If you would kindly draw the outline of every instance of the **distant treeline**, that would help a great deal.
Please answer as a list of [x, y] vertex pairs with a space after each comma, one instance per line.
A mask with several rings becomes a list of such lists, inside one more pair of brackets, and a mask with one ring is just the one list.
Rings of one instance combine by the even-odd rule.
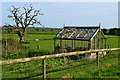
[[[40, 27], [28, 27], [27, 32], [27, 33], [31, 33], [34, 32], [32, 33], [37, 32], [51, 32], [51, 31], [56, 33], [62, 30], [62, 28], [54, 28]], [[105, 35], [120, 35], [120, 28], [113, 28], [107, 29], [103, 28], [102, 30]], [[6, 27], [6, 25], [2, 27], [2, 33], [4, 34], [15, 33], [13, 28], [12, 27], [12, 26], [7, 25]]]
[[106, 35], [119, 35], [120, 37], [120, 28], [111, 28], [109, 29], [102, 29], [103, 33]]
[[[50, 31], [54, 32], [58, 32], [62, 30], [62, 28], [54, 28], [40, 27], [28, 27], [27, 29], [27, 33], [41, 32], [52, 32]], [[11, 26], [3, 26], [2, 29], [2, 33], [5, 34], [15, 33], [14, 30], [15, 29]]]

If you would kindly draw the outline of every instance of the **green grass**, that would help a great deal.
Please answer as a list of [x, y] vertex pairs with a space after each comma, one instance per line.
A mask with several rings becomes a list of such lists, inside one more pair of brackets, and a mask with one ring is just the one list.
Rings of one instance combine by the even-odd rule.
[[[31, 35], [33, 34], [28, 34], [25, 36], [26, 42], [29, 42], [25, 44], [22, 45], [29, 47], [29, 48], [24, 50], [23, 48], [19, 53], [23, 54], [23, 57], [37, 56], [49, 54], [53, 54], [54, 50], [54, 40], [44, 40], [34, 41], [34, 39], [53, 39], [53, 37], [57, 36], [55, 35], [43, 35], [37, 34]], [[120, 38], [119, 36], [107, 35], [105, 36], [108, 37], [107, 40], [107, 49], [109, 47], [110, 48], [114, 48], [118, 47], [119, 42], [118, 44], [118, 38]], [[3, 38], [7, 37], [8, 38], [13, 38], [19, 40], [19, 38], [17, 34], [12, 34], [10, 35], [6, 34], [2, 36], [4, 37]], [[15, 55], [14, 58], [12, 57], [8, 59], [15, 59], [15, 58]], [[17, 56], [19, 57], [16, 57], [17, 58], [22, 58], [22, 57], [20, 54], [21, 57]], [[65, 42], [66, 41], [63, 41], [63, 45]], [[39, 50], [38, 48], [39, 45]], [[58, 44], [58, 41], [57, 42]]]
[[38, 32], [27, 32], [30, 33], [45, 33], [52, 34], [56, 34], [60, 32], [57, 31], [42, 31]]
[[[119, 71], [118, 70], [118, 55], [114, 55], [119, 52], [115, 51], [112, 51], [110, 56], [105, 56], [105, 57], [100, 59], [100, 68], [97, 68], [96, 66], [96, 62], [95, 60], [91, 61], [87, 61], [83, 60], [83, 61], [70, 60], [66, 61], [68, 62], [66, 66], [66, 64], [64, 64], [64, 60], [62, 58], [54, 59], [47, 59], [47, 78], [118, 78]], [[19, 78], [35, 76], [34, 78], [42, 78], [42, 75], [36, 76], [34, 75], [42, 74], [42, 69], [41, 60], [37, 60], [39, 61], [34, 61], [25, 63], [9, 65], [3, 66], [2, 71], [3, 69], [3, 78]], [[29, 42], [23, 45], [30, 47], [26, 50], [22, 50], [22, 52], [21, 53], [25, 55], [25, 54], [28, 54], [32, 56], [38, 56], [47, 54], [51, 54], [53, 53], [54, 45], [53, 46], [54, 42], [53, 40], [46, 40], [34, 41], [35, 38], [36, 39], [46, 39], [55, 37], [55, 35], [33, 35], [27, 34], [25, 38], [26, 38], [26, 42]], [[119, 36], [115, 36], [107, 35], [105, 36], [110, 38], [107, 39], [107, 46], [109, 45], [110, 49], [111, 48], [119, 47], [117, 45], [119, 44], [118, 41]], [[5, 37], [11, 37], [16, 39], [19, 40], [19, 36], [18, 38], [17, 34], [13, 34], [9, 35], [3, 35], [3, 39]], [[40, 47], [40, 49], [37, 49], [37, 45], [41, 46]], [[32, 38], [33, 40], [31, 40]], [[25, 57], [27, 56], [23, 56]]]
[[[62, 58], [52, 59], [48, 59], [46, 60], [47, 64], [47, 78], [119, 78], [118, 61], [118, 55], [119, 54], [115, 53], [112, 52], [108, 54], [111, 54], [104, 57], [100, 58], [100, 66], [98, 69], [96, 66], [96, 60], [91, 61], [83, 60], [82, 61], [76, 60], [69, 60], [71, 59], [66, 60], [67, 62], [68, 63], [64, 63], [64, 60]], [[3, 78], [21, 78], [32, 77], [33, 75], [33, 78], [42, 78], [42, 67], [41, 63], [42, 64], [41, 60], [37, 60], [39, 61], [34, 61], [30, 62], [17, 64], [9, 65], [4, 66], [2, 70], [3, 70]]]
[[[25, 41], [29, 43], [24, 44], [22, 45], [27, 46], [30, 48], [25, 50], [27, 51], [32, 50], [33, 50], [33, 51], [37, 49], [37, 45], [38, 46], [41, 48], [39, 49], [43, 51], [44, 50], [50, 52], [48, 51], [53, 52], [54, 47], [53, 49], [54, 45], [54, 40], [44, 40], [34, 41], [34, 39], [54, 39], [52, 38], [56, 36], [54, 35], [40, 35], [36, 34], [38, 35], [33, 35], [27, 34], [25, 37]], [[17, 34], [13, 34], [9, 35], [3, 35], [3, 38], [12, 38], [18, 40], [19, 40], [19, 38]]]
[[[25, 40], [29, 40], [40, 39], [54, 39], [52, 38], [56, 36], [54, 35], [43, 35], [39, 34], [31, 35], [33, 34], [28, 34], [25, 36]], [[6, 38], [13, 38], [17, 40], [19, 40], [19, 38], [17, 34], [9, 34], [11, 35], [7, 34], [5, 34], [1, 37]]]
[[119, 43], [119, 41], [118, 41], [120, 38], [120, 36], [107, 35], [105, 36], [108, 37], [107, 40], [107, 45], [106, 43], [107, 47], [106, 45], [107, 49], [109, 45], [109, 48], [117, 48]]
[[[100, 66], [98, 69], [96, 66], [96, 61], [88, 62], [86, 62], [86, 65], [76, 66], [78, 67], [72, 67], [69, 69], [68, 69], [61, 71], [51, 73], [47, 74], [47, 78], [119, 78], [119, 74], [118, 76], [119, 73], [118, 68], [119, 70], [118, 64], [118, 60], [117, 55], [112, 55], [110, 56], [105, 56], [105, 57], [100, 59]], [[43, 76], [40, 76], [36, 78], [42, 77]], [[74, 65], [76, 65], [75, 63]]]
[[[38, 44], [41, 50], [49, 51], [53, 51], [54, 47], [53, 49], [54, 45], [54, 41], [52, 40], [44, 40], [38, 41], [34, 41], [30, 40], [32, 41], [27, 41], [31, 44], [25, 44], [26, 46], [30, 46], [31, 51], [32, 50], [35, 50], [37, 47]], [[33, 44], [34, 44], [34, 45], [33, 46]]]
[[[25, 41], [28, 43], [23, 43], [24, 47], [25, 46], [30, 48], [20, 50], [19, 52], [14, 55], [10, 56], [9, 58], [5, 58], [5, 60], [8, 59], [25, 58], [24, 57], [38, 56], [44, 55], [48, 54], [46, 55], [51, 54], [53, 54], [54, 50], [54, 40], [44, 40], [34, 41], [34, 39], [54, 39], [52, 38], [56, 36], [54, 35], [42, 35], [34, 34], [36, 35], [27, 34], [25, 37]], [[12, 34], [10, 35], [7, 34], [3, 35], [3, 38], [12, 38], [18, 40], [19, 40], [19, 38], [17, 34]], [[38, 47], [39, 45], [39, 49]], [[4, 60], [4, 58], [2, 59]]]

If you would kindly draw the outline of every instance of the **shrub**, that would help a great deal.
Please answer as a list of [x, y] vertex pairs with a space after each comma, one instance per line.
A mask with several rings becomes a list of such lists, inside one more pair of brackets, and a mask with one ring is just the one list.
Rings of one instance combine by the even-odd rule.
[[22, 49], [26, 48], [18, 41], [12, 38], [3, 38], [2, 41], [2, 58], [8, 58], [6, 59], [13, 57], [11, 58], [15, 58], [20, 54], [18, 52]]

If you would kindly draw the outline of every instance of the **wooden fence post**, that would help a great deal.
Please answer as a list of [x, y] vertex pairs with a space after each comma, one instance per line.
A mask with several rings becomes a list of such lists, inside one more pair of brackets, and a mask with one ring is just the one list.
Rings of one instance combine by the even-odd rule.
[[56, 55], [56, 40], [54, 38], [54, 52]]
[[37, 49], [40, 49], [40, 47], [41, 46], [37, 45]]
[[46, 60], [44, 59], [42, 60], [43, 70], [43, 80], [46, 80]]
[[99, 67], [99, 52], [96, 52], [96, 57], [97, 63], [97, 67]]
[[[64, 57], [69, 56], [83, 54], [84, 54], [88, 53], [86, 54], [91, 53], [95, 52], [95, 53], [99, 52], [103, 51], [101, 52], [108, 51], [113, 51], [120, 50], [120, 48], [111, 48], [109, 49], [104, 49], [92, 50], [84, 51], [70, 52], [70, 54], [68, 53], [55, 54], [51, 55], [40, 56], [27, 58], [17, 59], [4, 61], [0, 61], [0, 66], [3, 65], [5, 65], [14, 64], [27, 62], [37, 60], [49, 59], [54, 58]], [[45, 66], [45, 65], [44, 64], [44, 66]]]
[[6, 48], [6, 53], [8, 49], [8, 43], [7, 45], [8, 41], [7, 43], [7, 38], [5, 38], [6, 42], [5, 40], [6, 44], [5, 43]]
[[66, 65], [67, 64], [66, 57], [62, 57], [64, 58], [64, 64]]

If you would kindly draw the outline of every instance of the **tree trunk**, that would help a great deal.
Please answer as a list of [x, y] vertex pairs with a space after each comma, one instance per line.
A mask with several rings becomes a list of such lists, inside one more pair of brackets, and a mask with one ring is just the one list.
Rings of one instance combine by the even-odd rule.
[[17, 30], [18, 37], [19, 35], [20, 42], [23, 42], [24, 40], [24, 36], [26, 35], [22, 35], [19, 30], [18, 32]]
[[20, 42], [23, 42], [24, 40], [24, 36], [21, 36], [20, 38]]

